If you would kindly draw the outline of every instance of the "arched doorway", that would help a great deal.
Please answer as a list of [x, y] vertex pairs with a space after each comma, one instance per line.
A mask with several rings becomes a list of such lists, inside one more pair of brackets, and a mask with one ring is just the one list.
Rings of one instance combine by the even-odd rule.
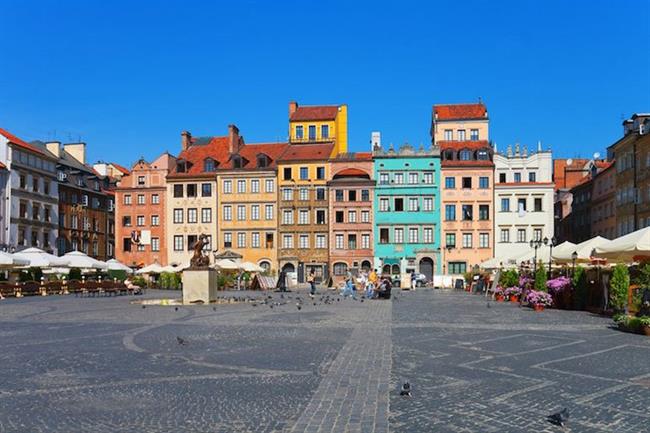
[[282, 269], [285, 273], [294, 272], [295, 272], [295, 266], [291, 263], [286, 263], [282, 268]]
[[425, 275], [427, 281], [432, 281], [433, 279], [433, 271], [434, 267], [433, 266], [434, 264], [432, 259], [428, 257], [425, 257], [420, 260], [419, 265], [419, 272]]
[[399, 275], [400, 273], [400, 266], [397, 264], [393, 264], [391, 270], [393, 275]]
[[269, 261], [263, 260], [258, 263], [261, 268], [263, 268], [265, 273], [266, 273], [270, 272], [271, 268], [271, 264]]
[[389, 275], [391, 272], [391, 265], [387, 264], [382, 267], [382, 274]]
[[362, 270], [368, 272], [370, 271], [372, 266], [371, 265], [370, 261], [367, 260], [363, 260], [365, 261], [362, 261], [361, 266]]

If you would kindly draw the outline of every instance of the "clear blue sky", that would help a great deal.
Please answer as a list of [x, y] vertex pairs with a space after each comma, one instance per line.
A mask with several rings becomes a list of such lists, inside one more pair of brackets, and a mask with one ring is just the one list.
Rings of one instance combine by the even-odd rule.
[[540, 139], [562, 157], [589, 156], [611, 144], [621, 133], [621, 117], [650, 109], [650, 1], [534, 1], [392, 2], [232, 1], [224, 2], [48, 1], [0, 0], [2, 62], [0, 66], [0, 126], [28, 139], [86, 140], [90, 161], [111, 160], [128, 165], [142, 155], [150, 159], [165, 149], [177, 154], [182, 130], [187, 129], [195, 135], [225, 135], [228, 123], [237, 123], [248, 142], [283, 140], [287, 134], [287, 102], [294, 99], [303, 104], [349, 104], [350, 149], [367, 151], [371, 130], [381, 130], [384, 143], [427, 143], [431, 108], [434, 103], [471, 102], [483, 97], [491, 116], [491, 138], [502, 147], [515, 142], [532, 145]]

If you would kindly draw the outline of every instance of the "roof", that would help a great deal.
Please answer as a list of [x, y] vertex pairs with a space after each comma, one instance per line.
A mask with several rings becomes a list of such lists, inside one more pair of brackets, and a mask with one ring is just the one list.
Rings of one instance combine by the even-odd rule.
[[604, 170], [608, 168], [613, 164], [612, 161], [600, 160], [596, 160], [594, 163], [597, 169], [602, 170]]
[[330, 143], [328, 144], [291, 144], [287, 145], [286, 150], [279, 159], [280, 162], [300, 161], [317, 160], [324, 160], [330, 157], [334, 144]]
[[482, 140], [474, 141], [469, 140], [465, 141], [438, 141], [437, 143], [439, 146], [441, 151], [452, 149], [458, 151], [463, 149], [476, 150], [488, 148], [491, 148], [490, 144], [487, 140]]
[[553, 162], [553, 177], [556, 189], [571, 188], [583, 178], [589, 172], [583, 168], [589, 161], [589, 159], [571, 159], [572, 163], [569, 167], [567, 164], [568, 159], [555, 159]]
[[37, 147], [33, 145], [28, 143], [16, 136], [12, 134], [4, 129], [0, 128], [0, 135], [4, 136], [9, 142], [25, 149], [39, 154], [44, 156], [48, 156], [47, 154]]
[[440, 163], [442, 167], [494, 167], [494, 163], [489, 160], [444, 160]]
[[485, 119], [487, 116], [487, 111], [486, 106], [482, 103], [470, 103], [468, 104], [442, 104], [433, 106], [434, 115], [434, 119], [438, 120]]
[[[266, 167], [260, 167], [263, 168], [272, 168], [277, 166], [276, 161], [286, 149], [288, 144], [286, 143], [255, 143], [251, 144], [245, 144], [240, 147], [237, 154], [249, 162], [241, 168], [248, 169], [254, 169], [259, 168], [258, 164], [257, 155], [264, 154], [270, 158], [270, 164]], [[228, 161], [222, 161], [219, 165], [218, 169], [234, 169], [232, 158], [231, 157]]]
[[369, 175], [366, 171], [356, 168], [348, 168], [340, 171], [335, 174], [337, 176], [348, 176], [352, 177], [359, 176], [363, 176], [365, 177]]
[[335, 120], [338, 110], [338, 106], [298, 106], [294, 112], [290, 116], [290, 121], [331, 120]]
[[114, 162], [109, 163], [116, 168], [116, 169], [124, 174], [129, 174], [130, 172], [128, 169]]
[[211, 158], [221, 163], [227, 161], [229, 157], [229, 136], [218, 136], [213, 137], [192, 137], [192, 145], [179, 153], [177, 160], [182, 160], [190, 163], [190, 167], [186, 172], [178, 173], [176, 165], [172, 168], [168, 177], [190, 177], [203, 174], [207, 174], [203, 170], [203, 161], [207, 158]]

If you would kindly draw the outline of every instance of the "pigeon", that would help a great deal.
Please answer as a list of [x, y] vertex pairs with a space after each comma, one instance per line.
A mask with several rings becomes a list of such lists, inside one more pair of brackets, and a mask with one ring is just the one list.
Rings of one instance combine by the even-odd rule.
[[144, 305], [142, 305], [142, 309], [145, 309], [147, 307]]
[[178, 307], [175, 307], [175, 311], [178, 311]]
[[177, 343], [180, 345], [185, 345], [187, 344], [185, 340], [182, 338], [177, 336], [176, 339], [177, 339]]
[[570, 414], [567, 408], [563, 408], [561, 411], [548, 416], [547, 419], [550, 423], [563, 427], [569, 418]]
[[216, 311], [216, 307], [213, 307], [213, 311], [217, 312]]
[[402, 386], [400, 392], [400, 396], [412, 397], [411, 396], [411, 387], [409, 382], [407, 380]]
[[486, 305], [488, 307], [486, 308], [491, 308], [490, 302], [488, 301]]
[[298, 310], [301, 310], [302, 307], [301, 306], [299, 303], [296, 303], [296, 306]]
[[363, 297], [362, 299], [361, 297], [360, 302], [363, 303], [364, 301]]

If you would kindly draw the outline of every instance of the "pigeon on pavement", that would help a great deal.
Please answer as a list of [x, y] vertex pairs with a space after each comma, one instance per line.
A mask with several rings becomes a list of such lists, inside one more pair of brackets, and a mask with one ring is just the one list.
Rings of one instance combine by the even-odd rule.
[[567, 408], [563, 408], [560, 412], [549, 415], [547, 418], [550, 423], [563, 427], [569, 418], [570, 414]]
[[400, 396], [404, 396], [411, 397], [411, 386], [409, 382], [407, 380], [402, 386], [400, 392]]
[[186, 345], [187, 343], [184, 339], [178, 336], [175, 338], [177, 339], [177, 343], [180, 345]]

